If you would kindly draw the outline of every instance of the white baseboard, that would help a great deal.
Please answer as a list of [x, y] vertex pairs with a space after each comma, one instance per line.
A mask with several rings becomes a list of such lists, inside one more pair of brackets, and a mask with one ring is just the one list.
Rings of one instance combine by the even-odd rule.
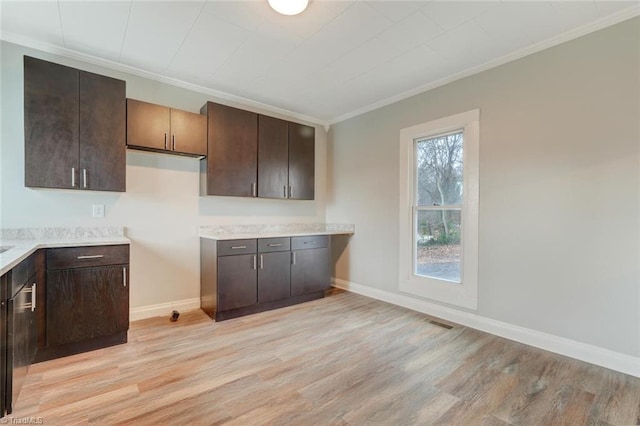
[[394, 293], [335, 278], [332, 281], [334, 287], [342, 289], [433, 316], [465, 326], [532, 346], [634, 376], [640, 378], [640, 357], [635, 357], [588, 344], [495, 320], [472, 313], [462, 311], [421, 300], [404, 295]]
[[169, 317], [173, 310], [184, 311], [192, 310], [200, 308], [200, 298], [193, 298], [191, 299], [187, 299], [166, 303], [145, 306], [134, 308], [130, 310], [130, 321], [134, 321], [149, 318], [161, 316], [165, 316]]

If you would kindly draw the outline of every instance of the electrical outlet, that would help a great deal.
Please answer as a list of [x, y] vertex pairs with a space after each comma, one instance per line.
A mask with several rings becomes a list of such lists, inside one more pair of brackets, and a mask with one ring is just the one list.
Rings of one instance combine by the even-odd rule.
[[92, 209], [92, 214], [93, 218], [104, 218], [105, 214], [105, 205], [101, 204], [93, 204]]

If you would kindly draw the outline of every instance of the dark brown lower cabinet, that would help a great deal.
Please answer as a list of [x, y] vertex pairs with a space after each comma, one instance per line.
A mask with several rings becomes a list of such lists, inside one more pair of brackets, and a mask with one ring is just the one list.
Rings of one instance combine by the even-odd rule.
[[46, 272], [44, 313], [39, 323], [43, 329], [44, 347], [40, 347], [36, 358], [38, 362], [126, 342], [129, 323], [129, 245], [117, 245], [113, 246], [102, 246], [46, 249]]
[[7, 333], [7, 368], [12, 373], [7, 375], [7, 394], [6, 409], [9, 415], [12, 411], [37, 350], [37, 333], [36, 316], [33, 293], [35, 286], [29, 284], [35, 280], [35, 275], [19, 290], [16, 295], [8, 300]]
[[330, 287], [328, 236], [313, 236], [311, 237], [288, 237], [242, 240], [216, 240], [201, 238], [201, 308], [210, 316], [217, 321], [291, 305], [323, 297], [325, 291]]
[[272, 302], [288, 298], [291, 294], [290, 284], [291, 268], [290, 270], [291, 254], [289, 251], [281, 252], [259, 254], [258, 262], [259, 266], [258, 273], [258, 303], [263, 303]]
[[218, 258], [218, 306], [220, 310], [227, 310], [239, 308], [256, 304], [257, 298], [256, 255], [252, 254], [250, 255], [242, 255], [224, 256]]
[[321, 248], [317, 249], [312, 249], [293, 251], [293, 262], [291, 268], [291, 296], [326, 290], [330, 281], [329, 260], [330, 253], [328, 248]]
[[123, 279], [126, 273], [126, 266], [110, 266], [50, 271], [47, 276], [47, 312], [46, 317], [47, 339], [47, 346], [58, 346], [121, 333], [128, 331], [128, 287]]
[[2, 278], [2, 321], [2, 375], [3, 379], [0, 385], [3, 389], [2, 412], [0, 416], [5, 414], [11, 414], [19, 394], [37, 350], [38, 335], [37, 322], [37, 314], [36, 293], [37, 289], [36, 268], [37, 259], [43, 254], [39, 251], [21, 262]]

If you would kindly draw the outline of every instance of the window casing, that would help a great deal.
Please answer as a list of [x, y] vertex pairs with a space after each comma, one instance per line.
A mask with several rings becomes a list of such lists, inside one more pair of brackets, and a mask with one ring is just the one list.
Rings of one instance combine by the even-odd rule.
[[478, 253], [478, 195], [479, 109], [424, 123], [400, 131], [400, 237], [399, 258], [400, 264], [399, 291], [471, 309], [477, 309]]

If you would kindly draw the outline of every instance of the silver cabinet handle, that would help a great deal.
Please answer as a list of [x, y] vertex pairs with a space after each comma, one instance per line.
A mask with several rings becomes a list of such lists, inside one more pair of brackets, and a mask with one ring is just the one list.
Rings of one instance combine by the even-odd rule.
[[292, 198], [292, 187], [290, 184], [288, 187], [288, 198]]
[[126, 287], [127, 287], [127, 268], [125, 267], [123, 267], [123, 286]]
[[241, 245], [243, 246], [232, 246], [231, 249], [246, 249], [246, 245]]
[[167, 150], [167, 133], [164, 133], [164, 149]]
[[260, 255], [260, 268], [261, 270], [264, 269], [263, 255]]
[[319, 242], [315, 241], [311, 240], [312, 241], [305, 241], [304, 244], [316, 244]]
[[275, 244], [277, 243], [273, 243], [266, 245], [269, 247], [279, 247], [283, 245], [279, 243]]
[[255, 255], [253, 255], [253, 270], [256, 270], [257, 268], [257, 264], [256, 266], [257, 260], [257, 256]]
[[257, 195], [257, 186], [255, 182], [252, 182], [251, 185], [251, 193], [253, 197], [256, 197]]
[[287, 186], [288, 185], [284, 185], [284, 198], [287, 198], [288, 197]]
[[71, 170], [71, 186], [74, 187], [76, 186], [75, 179], [75, 168], [72, 167]]
[[31, 292], [32, 294], [31, 311], [34, 312], [36, 308], [36, 302], [37, 288], [37, 284], [35, 283], [32, 284]]
[[76, 258], [80, 260], [85, 259], [95, 259], [102, 258], [105, 256], [103, 255], [81, 255], [83, 256], [79, 256]]
[[87, 169], [83, 169], [83, 188], [87, 188]]
[[172, 150], [175, 151], [175, 135], [176, 134], [172, 135]]
[[296, 263], [296, 252], [292, 252], [292, 264], [295, 265]]

